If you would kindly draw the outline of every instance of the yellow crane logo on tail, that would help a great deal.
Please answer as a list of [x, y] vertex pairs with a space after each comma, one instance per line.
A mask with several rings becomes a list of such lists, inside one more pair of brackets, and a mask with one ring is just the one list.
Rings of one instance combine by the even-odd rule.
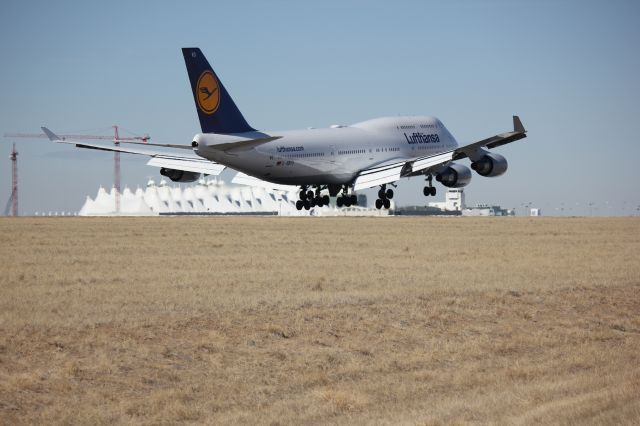
[[196, 96], [200, 110], [209, 115], [215, 113], [219, 106], [220, 98], [220, 94], [218, 82], [216, 78], [211, 71], [207, 70], [202, 73], [198, 80], [196, 91]]

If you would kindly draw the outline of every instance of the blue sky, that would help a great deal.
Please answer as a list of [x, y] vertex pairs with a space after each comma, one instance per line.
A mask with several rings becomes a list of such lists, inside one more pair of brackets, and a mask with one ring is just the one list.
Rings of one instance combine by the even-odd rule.
[[[548, 214], [632, 214], [640, 205], [640, 76], [640, 3], [635, 1], [482, 1], [402, 2], [328, 1], [309, 3], [294, 1], [219, 2], [67, 1], [57, 2], [4, 0], [0, 5], [0, 132], [37, 132], [42, 124], [58, 132], [108, 133], [112, 123], [137, 134], [149, 133], [155, 142], [188, 143], [199, 128], [180, 48], [194, 45], [202, 49], [251, 125], [259, 129], [274, 130], [347, 124], [379, 116], [425, 114], [438, 116], [462, 144], [511, 129], [511, 116], [519, 113], [530, 137], [499, 150], [511, 163], [507, 174], [494, 180], [476, 176], [466, 191], [469, 204], [484, 202], [519, 208], [528, 201]], [[19, 139], [20, 209], [24, 215], [40, 211], [78, 211], [87, 195], [94, 196], [99, 186], [112, 186], [112, 154], [85, 151], [40, 140]], [[122, 155], [122, 182], [132, 188], [144, 185], [148, 177], [159, 178], [158, 169], [145, 166], [145, 159]], [[10, 194], [10, 139], [1, 138], [0, 203], [3, 207]], [[424, 204], [421, 178], [401, 182], [396, 197], [400, 204]]]

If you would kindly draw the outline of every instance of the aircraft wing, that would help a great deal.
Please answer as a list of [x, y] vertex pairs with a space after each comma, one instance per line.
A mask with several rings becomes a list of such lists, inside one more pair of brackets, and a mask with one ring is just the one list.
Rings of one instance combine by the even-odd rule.
[[526, 137], [526, 131], [519, 117], [513, 115], [513, 122], [514, 128], [512, 132], [506, 132], [469, 144], [459, 147], [454, 150], [449, 151], [408, 161], [401, 161], [371, 168], [360, 171], [354, 182], [354, 190], [356, 191], [381, 185], [394, 182], [401, 178], [421, 174], [434, 167], [445, 164], [451, 161], [473, 156], [477, 150], [485, 148], [495, 148], [518, 140]]
[[147, 166], [152, 166], [192, 172], [216, 176], [220, 174], [225, 170], [226, 166], [212, 162], [203, 158], [189, 157], [181, 157], [166, 155], [156, 155], [147, 162]]
[[266, 189], [283, 191], [287, 192], [294, 191], [298, 190], [298, 187], [293, 185], [286, 185], [276, 184], [259, 179], [245, 174], [239, 171], [234, 177], [231, 182], [235, 184], [257, 187]]
[[74, 141], [63, 140], [47, 128], [42, 126], [43, 131], [51, 141], [59, 143], [71, 144], [77, 147], [98, 150], [124, 153], [148, 156], [152, 158], [147, 162], [147, 165], [185, 171], [217, 176], [227, 167], [220, 164], [212, 162], [201, 157], [174, 155], [165, 152], [143, 149], [127, 148], [120, 146], [108, 146], [97, 144]]
[[514, 128], [513, 131], [503, 133], [457, 148], [454, 152], [454, 160], [469, 157], [477, 150], [485, 147], [491, 149], [522, 139], [526, 137], [526, 131], [519, 117], [517, 116], [513, 116], [513, 124]]
[[361, 171], [355, 180], [354, 185], [354, 191], [369, 188], [380, 185], [397, 181], [402, 177], [403, 171], [411, 162], [402, 161], [400, 162], [392, 163], [387, 165], [375, 167]]
[[[210, 146], [211, 148], [221, 150], [227, 152], [238, 152], [252, 149], [256, 146], [282, 138], [282, 136], [267, 136], [258, 138], [242, 140], [234, 142], [224, 143]], [[192, 145], [168, 144], [163, 144], [143, 142], [127, 141], [121, 141], [120, 144], [129, 144], [161, 147], [193, 150]]]

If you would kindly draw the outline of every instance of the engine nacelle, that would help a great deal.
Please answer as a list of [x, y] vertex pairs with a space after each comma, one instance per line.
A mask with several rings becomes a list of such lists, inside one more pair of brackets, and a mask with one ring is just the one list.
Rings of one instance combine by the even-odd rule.
[[494, 177], [499, 176], [505, 173], [508, 167], [507, 160], [502, 156], [498, 154], [492, 153], [486, 153], [483, 157], [476, 161], [471, 163], [471, 168], [475, 171], [482, 176], [489, 177]]
[[467, 167], [459, 164], [451, 163], [448, 167], [441, 172], [436, 175], [436, 180], [441, 183], [445, 186], [451, 188], [460, 188], [465, 186], [469, 184], [472, 177], [471, 170]]
[[160, 174], [167, 177], [174, 182], [181, 182], [186, 183], [193, 182], [197, 181], [200, 177], [200, 173], [186, 171], [166, 168], [160, 168]]

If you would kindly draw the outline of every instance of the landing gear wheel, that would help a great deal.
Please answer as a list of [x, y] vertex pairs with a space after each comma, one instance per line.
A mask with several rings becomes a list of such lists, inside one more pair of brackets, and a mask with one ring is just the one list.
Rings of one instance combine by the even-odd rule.
[[390, 200], [393, 199], [394, 193], [395, 192], [391, 189], [387, 189], [385, 195], [386, 198]]
[[424, 188], [423, 192], [425, 196], [435, 196], [436, 194], [436, 188], [434, 187], [427, 187], [429, 186], [425, 187]]
[[383, 199], [384, 199], [386, 195], [384, 190], [382, 189], [381, 188], [378, 192], [378, 198]]
[[351, 205], [355, 205], [354, 206], [358, 204], [357, 195], [353, 194], [351, 196]]
[[343, 197], [338, 197], [336, 201], [336, 204], [338, 208], [341, 208], [342, 207], [344, 203], [343, 202]]
[[375, 205], [378, 210], [382, 208], [383, 204], [383, 203], [382, 199], [376, 199]]
[[350, 202], [352, 201], [350, 196], [345, 196], [344, 199], [344, 203], [345, 207], [351, 207], [352, 203]]
[[304, 206], [304, 202], [302, 200], [298, 200], [296, 203], [296, 209], [301, 211]]
[[383, 204], [385, 208], [385, 209], [389, 209], [391, 204], [389, 199], [384, 198], [386, 199], [382, 200]]
[[299, 193], [299, 198], [302, 202], [303, 201], [306, 199], [306, 193], [304, 190]]
[[305, 200], [303, 203], [303, 206], [305, 210], [309, 210], [311, 208], [311, 204], [310, 204], [309, 200]]
[[314, 198], [314, 202], [316, 206], [321, 207], [323, 206], [323, 202], [322, 197], [321, 197], [318, 195]]
[[325, 195], [322, 197], [323, 203], [324, 206], [328, 206], [330, 202], [330, 198], [329, 195]]
[[307, 192], [306, 197], [308, 199], [313, 199], [314, 195], [313, 190], [312, 192], [311, 190]]

